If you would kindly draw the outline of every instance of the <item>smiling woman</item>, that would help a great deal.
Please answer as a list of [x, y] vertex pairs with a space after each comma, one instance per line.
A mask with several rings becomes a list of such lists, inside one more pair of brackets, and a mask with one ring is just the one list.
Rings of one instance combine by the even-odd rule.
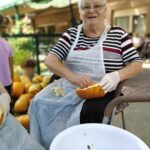
[[[53, 139], [58, 133], [67, 128], [76, 124], [91, 123], [101, 123], [103, 118], [104, 111], [108, 103], [113, 99], [116, 88], [119, 82], [134, 76], [142, 71], [142, 65], [141, 60], [126, 31], [119, 27], [112, 27], [106, 22], [108, 9], [106, 0], [79, 0], [79, 10], [82, 24], [68, 29], [62, 36], [54, 47], [50, 51], [45, 61], [48, 68], [55, 74], [62, 78], [48, 86], [35, 96], [30, 107], [31, 131], [31, 135], [48, 149]], [[101, 87], [104, 92], [103, 97], [93, 98], [88, 99], [79, 97], [76, 92], [76, 88], [85, 89], [96, 83], [96, 85]], [[55, 95], [55, 90], [52, 90], [60, 88], [63, 94]]]

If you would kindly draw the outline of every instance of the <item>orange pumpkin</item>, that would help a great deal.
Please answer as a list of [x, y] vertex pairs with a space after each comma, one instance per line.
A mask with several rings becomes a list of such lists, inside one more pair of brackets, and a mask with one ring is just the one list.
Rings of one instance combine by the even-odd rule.
[[22, 83], [18, 82], [14, 82], [13, 85], [12, 90], [13, 88], [13, 95], [17, 97], [18, 97], [23, 94], [24, 90], [24, 85]]
[[27, 77], [29, 76], [23, 75], [21, 77], [20, 75], [21, 83], [25, 85], [26, 83], [30, 82], [30, 79]]
[[32, 82], [37, 83], [38, 83], [42, 82], [43, 78], [41, 75], [37, 75], [32, 78]]
[[51, 78], [51, 76], [44, 76], [42, 82], [44, 82], [48, 84]]
[[51, 77], [49, 76], [44, 76], [42, 82], [40, 83], [42, 87], [43, 88], [44, 88], [49, 84]]
[[13, 81], [14, 82], [20, 82], [21, 80], [20, 81], [20, 76], [18, 74], [14, 74]]
[[30, 120], [29, 116], [26, 114], [24, 115], [22, 115], [15, 118], [26, 128], [29, 128]]
[[21, 95], [17, 101], [15, 103], [14, 107], [14, 111], [19, 113], [26, 112], [28, 110], [30, 99], [31, 99], [30, 94], [25, 94]]
[[76, 91], [77, 95], [82, 98], [85, 99], [97, 98], [105, 96], [105, 93], [101, 86], [97, 83], [95, 84], [94, 84], [86, 88], [82, 89], [78, 88]]
[[29, 87], [33, 84], [31, 82], [27, 82], [25, 85], [25, 93], [28, 93]]
[[38, 93], [42, 88], [40, 84], [32, 84], [29, 88], [28, 93], [31, 93], [29, 94], [34, 95]]

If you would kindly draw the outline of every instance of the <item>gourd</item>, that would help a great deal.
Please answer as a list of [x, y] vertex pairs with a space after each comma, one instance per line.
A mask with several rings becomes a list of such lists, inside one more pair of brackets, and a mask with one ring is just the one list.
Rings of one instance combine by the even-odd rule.
[[42, 82], [43, 78], [41, 75], [37, 75], [33, 77], [32, 82], [34, 83], [38, 83]]
[[29, 87], [28, 92], [29, 93], [32, 95], [36, 95], [42, 88], [43, 87], [39, 84], [33, 84]]
[[13, 81], [14, 82], [20, 82], [21, 80], [19, 75], [18, 74], [14, 74]]
[[14, 82], [13, 85], [13, 95], [17, 97], [18, 97], [23, 94], [24, 90], [24, 85], [22, 83], [18, 82]]
[[26, 128], [29, 128], [30, 120], [29, 116], [26, 114], [22, 115], [15, 118]]
[[14, 111], [20, 113], [25, 112], [29, 109], [28, 108], [30, 102], [30, 98], [31, 100], [30, 94], [23, 94], [23, 96], [22, 94], [16, 102], [15, 101]]
[[99, 98], [105, 96], [105, 93], [101, 86], [97, 83], [96, 83], [92, 85], [87, 87], [88, 88], [80, 89], [82, 88], [77, 88], [76, 92], [79, 97], [85, 99]]

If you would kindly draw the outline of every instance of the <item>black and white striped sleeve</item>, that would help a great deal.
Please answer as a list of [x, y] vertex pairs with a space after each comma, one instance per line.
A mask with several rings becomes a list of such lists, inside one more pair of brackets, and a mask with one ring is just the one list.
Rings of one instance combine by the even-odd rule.
[[63, 33], [61, 37], [59, 39], [55, 46], [50, 50], [50, 53], [55, 54], [61, 61], [66, 59], [67, 56], [70, 50], [71, 46], [71, 41], [70, 30], [67, 30], [67, 31]]
[[141, 61], [141, 58], [139, 56], [137, 51], [134, 47], [132, 41], [129, 37], [128, 33], [124, 31], [124, 33], [121, 38], [121, 43], [122, 53], [123, 61], [124, 65], [126, 65], [134, 61]]

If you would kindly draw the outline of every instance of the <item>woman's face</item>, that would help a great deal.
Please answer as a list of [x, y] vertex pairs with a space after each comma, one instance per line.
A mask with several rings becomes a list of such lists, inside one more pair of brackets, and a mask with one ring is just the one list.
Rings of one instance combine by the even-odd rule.
[[104, 19], [106, 15], [106, 6], [104, 2], [102, 1], [104, 0], [81, 0], [81, 6], [80, 15], [84, 25], [86, 26], [87, 24], [87, 26], [92, 25], [99, 25], [104, 22]]

